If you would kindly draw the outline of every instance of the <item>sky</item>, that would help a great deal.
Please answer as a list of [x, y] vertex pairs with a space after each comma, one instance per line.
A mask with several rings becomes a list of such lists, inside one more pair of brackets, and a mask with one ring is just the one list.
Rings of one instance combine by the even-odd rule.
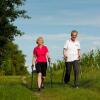
[[15, 42], [23, 52], [26, 56], [26, 65], [28, 66], [28, 70], [30, 71], [30, 67], [32, 63], [32, 53], [33, 49], [36, 45], [36, 41], [37, 37], [41, 36], [43, 37], [45, 41], [45, 45], [47, 45], [49, 49], [50, 54], [53, 62], [55, 62], [58, 60], [62, 59], [63, 55], [62, 56], [63, 49], [64, 43], [65, 45], [66, 40], [70, 38], [70, 33], [72, 30], [76, 30], [79, 32], [78, 37], [79, 42], [80, 40], [81, 47], [81, 51], [82, 53], [86, 52], [85, 53], [93, 49], [97, 49], [100, 48], [100, 0], [26, 0], [25, 4], [22, 8], [26, 10], [28, 15], [32, 18], [30, 19], [22, 19], [20, 18], [16, 20], [15, 24], [22, 32], [26, 32], [25, 33], [23, 36], [15, 38]]

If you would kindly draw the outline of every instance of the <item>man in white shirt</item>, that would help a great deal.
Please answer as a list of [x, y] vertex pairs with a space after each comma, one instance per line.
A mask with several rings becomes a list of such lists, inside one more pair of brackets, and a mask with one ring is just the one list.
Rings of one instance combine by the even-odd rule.
[[79, 72], [78, 67], [78, 62], [80, 58], [80, 44], [78, 40], [77, 39], [78, 32], [75, 30], [74, 29], [71, 33], [71, 39], [67, 40], [64, 46], [63, 54], [64, 56], [66, 67], [66, 73], [64, 79], [65, 84], [67, 84], [70, 80], [70, 75], [72, 67], [73, 65], [74, 75], [74, 87], [76, 87], [77, 89], [78, 85], [78, 76]]

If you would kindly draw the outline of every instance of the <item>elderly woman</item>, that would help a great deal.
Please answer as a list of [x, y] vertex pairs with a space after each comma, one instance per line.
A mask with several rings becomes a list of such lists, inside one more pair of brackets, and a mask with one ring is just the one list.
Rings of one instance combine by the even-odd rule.
[[47, 59], [50, 63], [50, 59], [49, 52], [47, 46], [44, 45], [44, 41], [43, 37], [39, 37], [36, 41], [37, 45], [34, 49], [33, 52], [33, 58], [32, 63], [33, 65], [36, 64], [36, 70], [38, 74], [37, 82], [38, 84], [38, 91], [40, 91], [42, 87], [43, 89], [44, 87], [44, 80], [46, 76], [47, 64]]

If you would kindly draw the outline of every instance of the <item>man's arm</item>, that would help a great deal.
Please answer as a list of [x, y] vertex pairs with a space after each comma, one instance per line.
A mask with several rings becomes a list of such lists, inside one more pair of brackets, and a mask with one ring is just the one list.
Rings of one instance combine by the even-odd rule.
[[67, 49], [65, 47], [63, 50], [63, 55], [65, 60], [67, 60]]
[[80, 54], [80, 49], [78, 49], [78, 58], [80, 61], [81, 52]]
[[80, 43], [78, 43], [78, 59], [80, 60], [81, 53], [80, 50]]
[[68, 46], [69, 41], [67, 40], [64, 46], [63, 53], [64, 59], [66, 62], [67, 58], [67, 54]]

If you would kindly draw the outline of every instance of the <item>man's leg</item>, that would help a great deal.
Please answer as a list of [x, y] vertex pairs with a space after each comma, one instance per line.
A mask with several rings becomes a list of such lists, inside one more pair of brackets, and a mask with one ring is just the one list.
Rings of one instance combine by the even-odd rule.
[[73, 63], [74, 75], [74, 84], [76, 88], [79, 84], [78, 81], [79, 70], [78, 65], [78, 60], [74, 61]]
[[71, 67], [71, 62], [67, 62], [65, 63], [66, 65], [66, 71], [64, 79], [64, 81], [66, 84], [70, 81], [70, 77]]

